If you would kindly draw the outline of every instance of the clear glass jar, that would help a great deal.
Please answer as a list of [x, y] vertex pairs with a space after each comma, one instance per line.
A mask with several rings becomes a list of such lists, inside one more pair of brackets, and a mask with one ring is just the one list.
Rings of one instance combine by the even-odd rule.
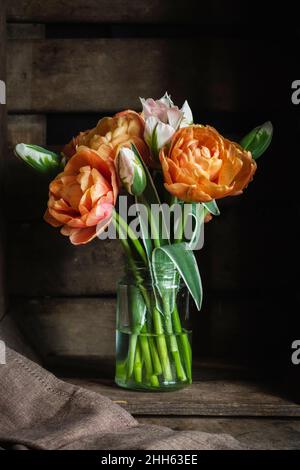
[[116, 369], [115, 382], [120, 386], [130, 389], [156, 391], [171, 390], [182, 388], [192, 383], [192, 354], [191, 343], [192, 335], [189, 326], [189, 294], [172, 263], [166, 261], [155, 265], [152, 269], [136, 263], [127, 264], [125, 275], [118, 284], [117, 297], [116, 359]]

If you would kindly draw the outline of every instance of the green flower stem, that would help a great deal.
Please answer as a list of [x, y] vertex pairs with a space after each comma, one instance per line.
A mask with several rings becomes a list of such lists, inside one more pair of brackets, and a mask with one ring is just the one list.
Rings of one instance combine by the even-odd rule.
[[[131, 377], [133, 373], [135, 377], [140, 377], [142, 373], [141, 366], [141, 357], [146, 369], [146, 375], [152, 386], [159, 386], [159, 382], [157, 376], [163, 373], [164, 379], [169, 382], [173, 381], [173, 377], [170, 362], [168, 349], [160, 312], [157, 310], [156, 305], [152, 307], [147, 290], [142, 284], [142, 280], [139, 274], [132, 256], [131, 248], [127, 240], [120, 236], [119, 238], [122, 244], [132, 270], [138, 282], [139, 287], [144, 298], [147, 309], [153, 313], [153, 319], [156, 336], [156, 345], [153, 338], [147, 338], [147, 328], [146, 323], [143, 327], [139, 336], [140, 350], [137, 351], [138, 344], [136, 335], [131, 335], [128, 355], [127, 374], [127, 379]], [[167, 321], [166, 326], [170, 341], [170, 347], [175, 364], [177, 376], [181, 380], [186, 380], [186, 376], [182, 365], [176, 337], [173, 333], [171, 315], [166, 315]], [[128, 236], [128, 225], [115, 211], [113, 221], [119, 234], [127, 230]], [[131, 236], [130, 238], [144, 262], [148, 260], [140, 242], [135, 243]], [[157, 231], [156, 222], [152, 219], [153, 228], [156, 240], [155, 245], [160, 246], [159, 236]], [[191, 370], [188, 364], [192, 363], [189, 355], [189, 361], [184, 357], [184, 361], [187, 365], [187, 371]], [[186, 341], [183, 349], [185, 357], [188, 352]], [[180, 320], [178, 314], [177, 325], [178, 328], [178, 321], [181, 330]], [[188, 338], [186, 337], [188, 343]]]
[[139, 342], [138, 342], [136, 346], [136, 351], [134, 365], [134, 378], [137, 383], [141, 383], [142, 381], [142, 360]]
[[[169, 359], [167, 345], [161, 321], [160, 314], [155, 306], [153, 309], [153, 316], [156, 317], [156, 321], [154, 320], [155, 329], [157, 336], [157, 345], [158, 353], [153, 356], [155, 372], [162, 370], [166, 381], [172, 381], [173, 378]], [[127, 240], [120, 237], [122, 243], [128, 258], [129, 263], [136, 278], [137, 278], [138, 284], [144, 298], [146, 306], [149, 312], [152, 310], [150, 300], [147, 291], [144, 286], [143, 286], [132, 256], [130, 247]], [[152, 375], [153, 371], [151, 358], [147, 335], [147, 329], [146, 324], [142, 327], [140, 339], [141, 341], [141, 347], [146, 369], [146, 373], [148, 377]], [[116, 218], [113, 218], [118, 233], [122, 230]], [[134, 344], [129, 346], [129, 347], [133, 352]], [[152, 346], [156, 346], [154, 342]], [[130, 340], [132, 342], [132, 336]]]
[[[156, 307], [154, 307], [153, 312], [154, 325], [157, 336], [156, 340], [162, 366], [164, 377], [167, 382], [173, 380], [166, 340], [161, 320], [160, 314]], [[184, 369], [182, 366], [176, 338], [172, 333], [172, 322], [170, 314], [167, 326], [168, 334], [170, 334], [170, 345], [175, 364], [177, 374], [179, 379], [185, 381], [186, 377]], [[157, 223], [154, 219], [148, 204], [142, 196], [141, 200], [147, 208], [148, 216], [149, 221], [150, 219], [151, 233], [153, 235], [155, 248], [160, 247], [159, 227], [157, 227]], [[181, 231], [179, 236], [182, 238], [186, 219], [180, 223]]]
[[172, 314], [174, 329], [175, 332], [178, 336], [181, 346], [183, 354], [183, 358], [185, 365], [186, 372], [190, 383], [192, 382], [192, 356], [191, 345], [187, 333], [182, 330], [179, 314], [177, 306], [176, 305]]
[[149, 344], [151, 353], [153, 360], [154, 374], [159, 375], [163, 374], [162, 373], [162, 368], [158, 353], [156, 347], [155, 343], [154, 338], [152, 335], [150, 338], [149, 336]]
[[126, 359], [122, 361], [118, 361], [116, 364], [116, 374], [118, 378], [125, 382], [127, 377], [127, 359]]
[[[152, 363], [148, 341], [147, 336], [141, 334], [140, 339], [141, 348], [145, 364], [146, 372], [147, 377], [150, 379], [153, 374], [153, 370]], [[131, 249], [126, 238], [119, 237], [125, 252], [128, 258], [128, 261], [131, 267], [133, 272], [139, 282], [139, 277], [135, 263], [132, 257]], [[130, 336], [129, 355], [131, 359], [135, 357], [136, 342], [132, 335]], [[118, 220], [116, 216], [117, 212], [114, 212], [113, 222], [115, 225], [117, 231], [120, 235], [123, 229], [120, 226]], [[145, 296], [146, 293], [146, 306], [150, 306], [150, 302], [147, 297], [147, 293], [144, 288], [141, 293]], [[132, 374], [131, 367], [130, 365], [129, 373], [127, 375], [129, 378]], [[146, 323], [141, 331], [142, 333], [143, 329], [146, 333]]]
[[155, 248], [160, 247], [159, 227], [157, 227], [157, 224], [152, 214], [151, 209], [148, 203], [142, 195], [141, 194], [140, 199], [141, 203], [146, 207], [148, 216], [148, 220], [150, 221], [150, 225], [151, 237], [153, 239]]
[[158, 377], [156, 375], [152, 375], [150, 381], [151, 385], [154, 387], [159, 387], [160, 384], [159, 383]]
[[145, 265], [147, 266], [148, 260], [147, 262], [147, 257], [144, 249], [141, 243], [140, 242], [137, 238], [133, 231], [123, 218], [115, 211], [114, 212], [114, 219], [122, 230], [123, 234], [127, 234], [141, 258]]
[[[183, 354], [183, 358], [185, 365], [186, 370], [190, 384], [192, 381], [192, 354], [190, 342], [188, 337], [186, 333], [182, 329], [178, 309], [176, 304], [173, 312], [172, 316], [174, 327], [174, 331], [179, 337], [181, 347]], [[178, 243], [182, 242], [184, 234], [185, 227], [187, 220], [186, 214], [180, 223], [176, 233], [174, 242]], [[207, 208], [204, 208], [203, 221], [208, 212]]]
[[133, 333], [130, 336], [129, 348], [128, 355], [127, 377], [128, 380], [132, 375], [133, 373], [135, 359], [137, 343], [138, 335]]
[[187, 220], [188, 214], [185, 213], [184, 208], [183, 210], [183, 218], [181, 214], [181, 218], [178, 225], [176, 233], [174, 235], [174, 242], [175, 244], [180, 243], [183, 241], [185, 227]]
[[151, 355], [148, 339], [146, 335], [141, 334], [139, 337], [142, 352], [144, 361], [145, 362], [146, 374], [147, 379], [151, 379], [151, 378], [153, 374], [153, 369]]
[[140, 339], [143, 335], [144, 340], [145, 338], [148, 344], [149, 342], [149, 350], [151, 354], [153, 367], [154, 374], [160, 375], [159, 374], [161, 373], [162, 369], [158, 353], [156, 349], [154, 341], [153, 340], [151, 344], [151, 340], [152, 338], [147, 336], [147, 330], [146, 323], [141, 330], [141, 332]]
[[181, 381], [185, 381], [186, 379], [186, 375], [184, 369], [182, 365], [176, 337], [173, 332], [171, 313], [169, 310], [169, 306], [167, 302], [163, 301], [164, 305], [165, 315], [165, 322], [167, 334], [169, 335], [170, 347], [173, 357], [175, 364], [176, 372], [178, 377]]
[[155, 306], [153, 309], [153, 318], [156, 335], [156, 341], [159, 354], [163, 373], [165, 380], [169, 382], [173, 380], [172, 372], [169, 358], [167, 345], [162, 323], [160, 313]]

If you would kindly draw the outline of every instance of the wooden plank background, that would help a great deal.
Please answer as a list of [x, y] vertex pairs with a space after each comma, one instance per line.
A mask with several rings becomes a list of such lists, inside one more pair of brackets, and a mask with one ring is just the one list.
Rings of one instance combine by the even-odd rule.
[[[195, 0], [189, 1], [189, 8], [179, 0], [166, 1], [156, 0], [149, 1], [145, 0], [140, 0], [137, 2], [128, 2], [125, 0], [114, 0], [113, 5], [110, 0], [77, 0], [76, 4], [71, 0], [53, 0], [46, 2], [42, 0], [13, 0], [9, 1], [8, 16], [9, 21], [46, 22], [109, 23], [168, 23], [173, 22], [177, 23], [179, 18], [185, 22], [190, 23], [195, 23], [199, 22], [199, 3]], [[224, 22], [224, 16], [226, 24], [233, 24], [244, 19], [244, 10], [241, 5], [237, 6], [232, 0], [227, 0], [226, 5], [220, 0], [215, 0], [201, 5], [201, 14], [205, 19], [204, 23]], [[223, 15], [229, 11], [231, 15]]]
[[[137, 38], [49, 39], [12, 39], [8, 45], [8, 104], [10, 112], [95, 112], [100, 113], [129, 108], [139, 108], [138, 96], [161, 96], [165, 90], [176, 90], [173, 94], [177, 102], [182, 103], [187, 95], [194, 108], [224, 111], [248, 111], [257, 109], [262, 104], [270, 112], [288, 104], [285, 94], [278, 94], [277, 83], [272, 79], [278, 71], [276, 58], [282, 50], [282, 66], [288, 75], [292, 65], [292, 52], [279, 45], [280, 50], [274, 47], [269, 49], [269, 62], [265, 61], [265, 50], [261, 48], [257, 49], [257, 44], [251, 38], [238, 42], [233, 38], [223, 38], [205, 37], [197, 41], [193, 39]], [[255, 55], [256, 67], [247, 69], [247, 74], [241, 65], [247, 56]], [[257, 76], [257, 67], [260, 71], [260, 88], [251, 87]], [[276, 92], [277, 99], [273, 100]]]
[[[134, 4], [119, 0], [113, 4], [105, 0], [50, 2], [14, 0], [8, 4], [8, 146], [6, 156], [6, 217], [8, 221], [8, 287], [12, 309], [30, 340], [47, 363], [84, 355], [107, 357], [113, 353], [113, 313], [116, 282], [122, 272], [122, 254], [117, 242], [95, 242], [83, 247], [74, 247], [54, 229], [43, 223], [42, 216], [46, 205], [48, 181], [38, 176], [14, 157], [12, 150], [17, 142], [28, 142], [58, 148], [79, 131], [94, 126], [100, 117], [128, 107], [139, 109], [138, 95], [159, 97], [167, 89], [180, 104], [187, 96], [198, 122], [209, 122], [226, 134], [237, 138], [259, 123], [270, 118], [281, 132], [275, 134], [274, 144], [259, 165], [259, 171], [243, 198], [233, 198], [220, 202], [222, 215], [207, 226], [205, 247], [198, 256], [205, 292], [205, 303], [200, 315], [193, 311], [195, 355], [251, 360], [255, 357], [268, 361], [272, 353], [278, 362], [287, 359], [295, 323], [295, 310], [289, 303], [289, 292], [297, 283], [289, 270], [297, 233], [290, 227], [298, 213], [296, 185], [290, 185], [286, 195], [273, 181], [282, 181], [282, 156], [286, 151], [286, 134], [292, 140], [299, 122], [291, 108], [288, 79], [297, 77], [296, 45], [288, 43], [288, 38], [265, 34], [262, 40], [255, 36], [252, 29], [242, 28], [244, 20], [244, 2], [237, 9], [230, 8], [231, 2], [214, 1], [203, 4], [203, 18], [208, 13], [212, 25], [201, 29], [201, 18], [195, 16], [194, 1], [188, 9], [180, 2], [138, 2]], [[178, 16], [185, 25], [198, 22], [192, 33], [176, 25]], [[99, 331], [105, 327], [107, 341], [99, 342]], [[284, 244], [285, 256], [275, 256]], [[240, 25], [237, 29], [229, 29], [228, 25]], [[255, 68], [250, 58], [255, 56]], [[278, 70], [278, 56], [282, 63]]]
[[[5, 312], [5, 254], [5, 227], [3, 201], [4, 194], [3, 193], [4, 171], [5, 160], [4, 157], [6, 150], [6, 107], [4, 104], [0, 104], [0, 200], [1, 198], [0, 207], [0, 320]], [[3, 1], [0, 12], [0, 79], [6, 83], [6, 57], [5, 53], [6, 41], [6, 36], [5, 5]]]

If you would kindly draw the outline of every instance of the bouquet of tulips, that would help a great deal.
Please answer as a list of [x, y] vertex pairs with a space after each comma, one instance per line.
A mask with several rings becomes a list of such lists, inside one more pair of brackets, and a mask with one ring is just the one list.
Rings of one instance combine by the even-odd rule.
[[[272, 137], [272, 124], [268, 122], [254, 129], [238, 144], [223, 137], [211, 126], [193, 123], [193, 114], [186, 100], [180, 109], [167, 93], [160, 99], [140, 99], [142, 107], [141, 113], [130, 110], [120, 112], [111, 117], [102, 118], [93, 129], [82, 132], [68, 143], [59, 154], [34, 145], [18, 144], [14, 152], [36, 170], [53, 175], [54, 179], [50, 182], [48, 206], [44, 216], [45, 221], [55, 227], [75, 245], [85, 244], [114, 232], [122, 243], [128, 266], [128, 276], [118, 296], [119, 336], [117, 340], [117, 384], [128, 387], [160, 389], [175, 385], [185, 385], [191, 382], [191, 347], [188, 332], [183, 325], [179, 307], [182, 287], [191, 295], [200, 311], [202, 299], [201, 280], [193, 249], [198, 247], [204, 223], [220, 213], [215, 200], [229, 196], [240, 195], [252, 179], [257, 167], [256, 159], [262, 155], [269, 145]], [[120, 209], [117, 195], [129, 197], [132, 202], [130, 219], [128, 210], [124, 215]], [[172, 218], [177, 209], [179, 215]], [[185, 315], [189, 306], [185, 303]], [[123, 342], [122, 333], [127, 339]]]

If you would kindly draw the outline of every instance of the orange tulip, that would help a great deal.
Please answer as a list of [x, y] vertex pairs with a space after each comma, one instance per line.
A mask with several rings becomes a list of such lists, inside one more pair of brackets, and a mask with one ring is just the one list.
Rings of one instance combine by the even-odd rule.
[[256, 164], [250, 152], [243, 150], [241, 146], [222, 137], [214, 128], [208, 126], [194, 125], [179, 130], [173, 137], [169, 149], [165, 147], [160, 151], [160, 156], [166, 189], [173, 195], [186, 202], [205, 202], [231, 195], [239, 195], [251, 180], [256, 170]]
[[128, 110], [116, 114], [114, 117], [106, 117], [100, 120], [94, 129], [82, 132], [63, 148], [64, 155], [68, 158], [75, 154], [78, 146], [84, 145], [94, 150], [98, 151], [101, 155], [114, 160], [120, 148], [134, 143], [138, 149], [142, 157], [147, 161], [149, 157], [149, 150], [144, 140], [144, 133], [145, 123], [142, 117], [134, 111]]
[[103, 231], [111, 221], [112, 213], [118, 193], [118, 188], [115, 170], [113, 161], [102, 156], [97, 152], [86, 147], [82, 146], [77, 149], [77, 153], [69, 160], [65, 167], [63, 172], [57, 175], [55, 179], [50, 183], [49, 190], [49, 195], [48, 208], [44, 216], [45, 221], [55, 227], [62, 227], [61, 232], [62, 234], [70, 237], [70, 241], [75, 245], [84, 244], [89, 242]]

